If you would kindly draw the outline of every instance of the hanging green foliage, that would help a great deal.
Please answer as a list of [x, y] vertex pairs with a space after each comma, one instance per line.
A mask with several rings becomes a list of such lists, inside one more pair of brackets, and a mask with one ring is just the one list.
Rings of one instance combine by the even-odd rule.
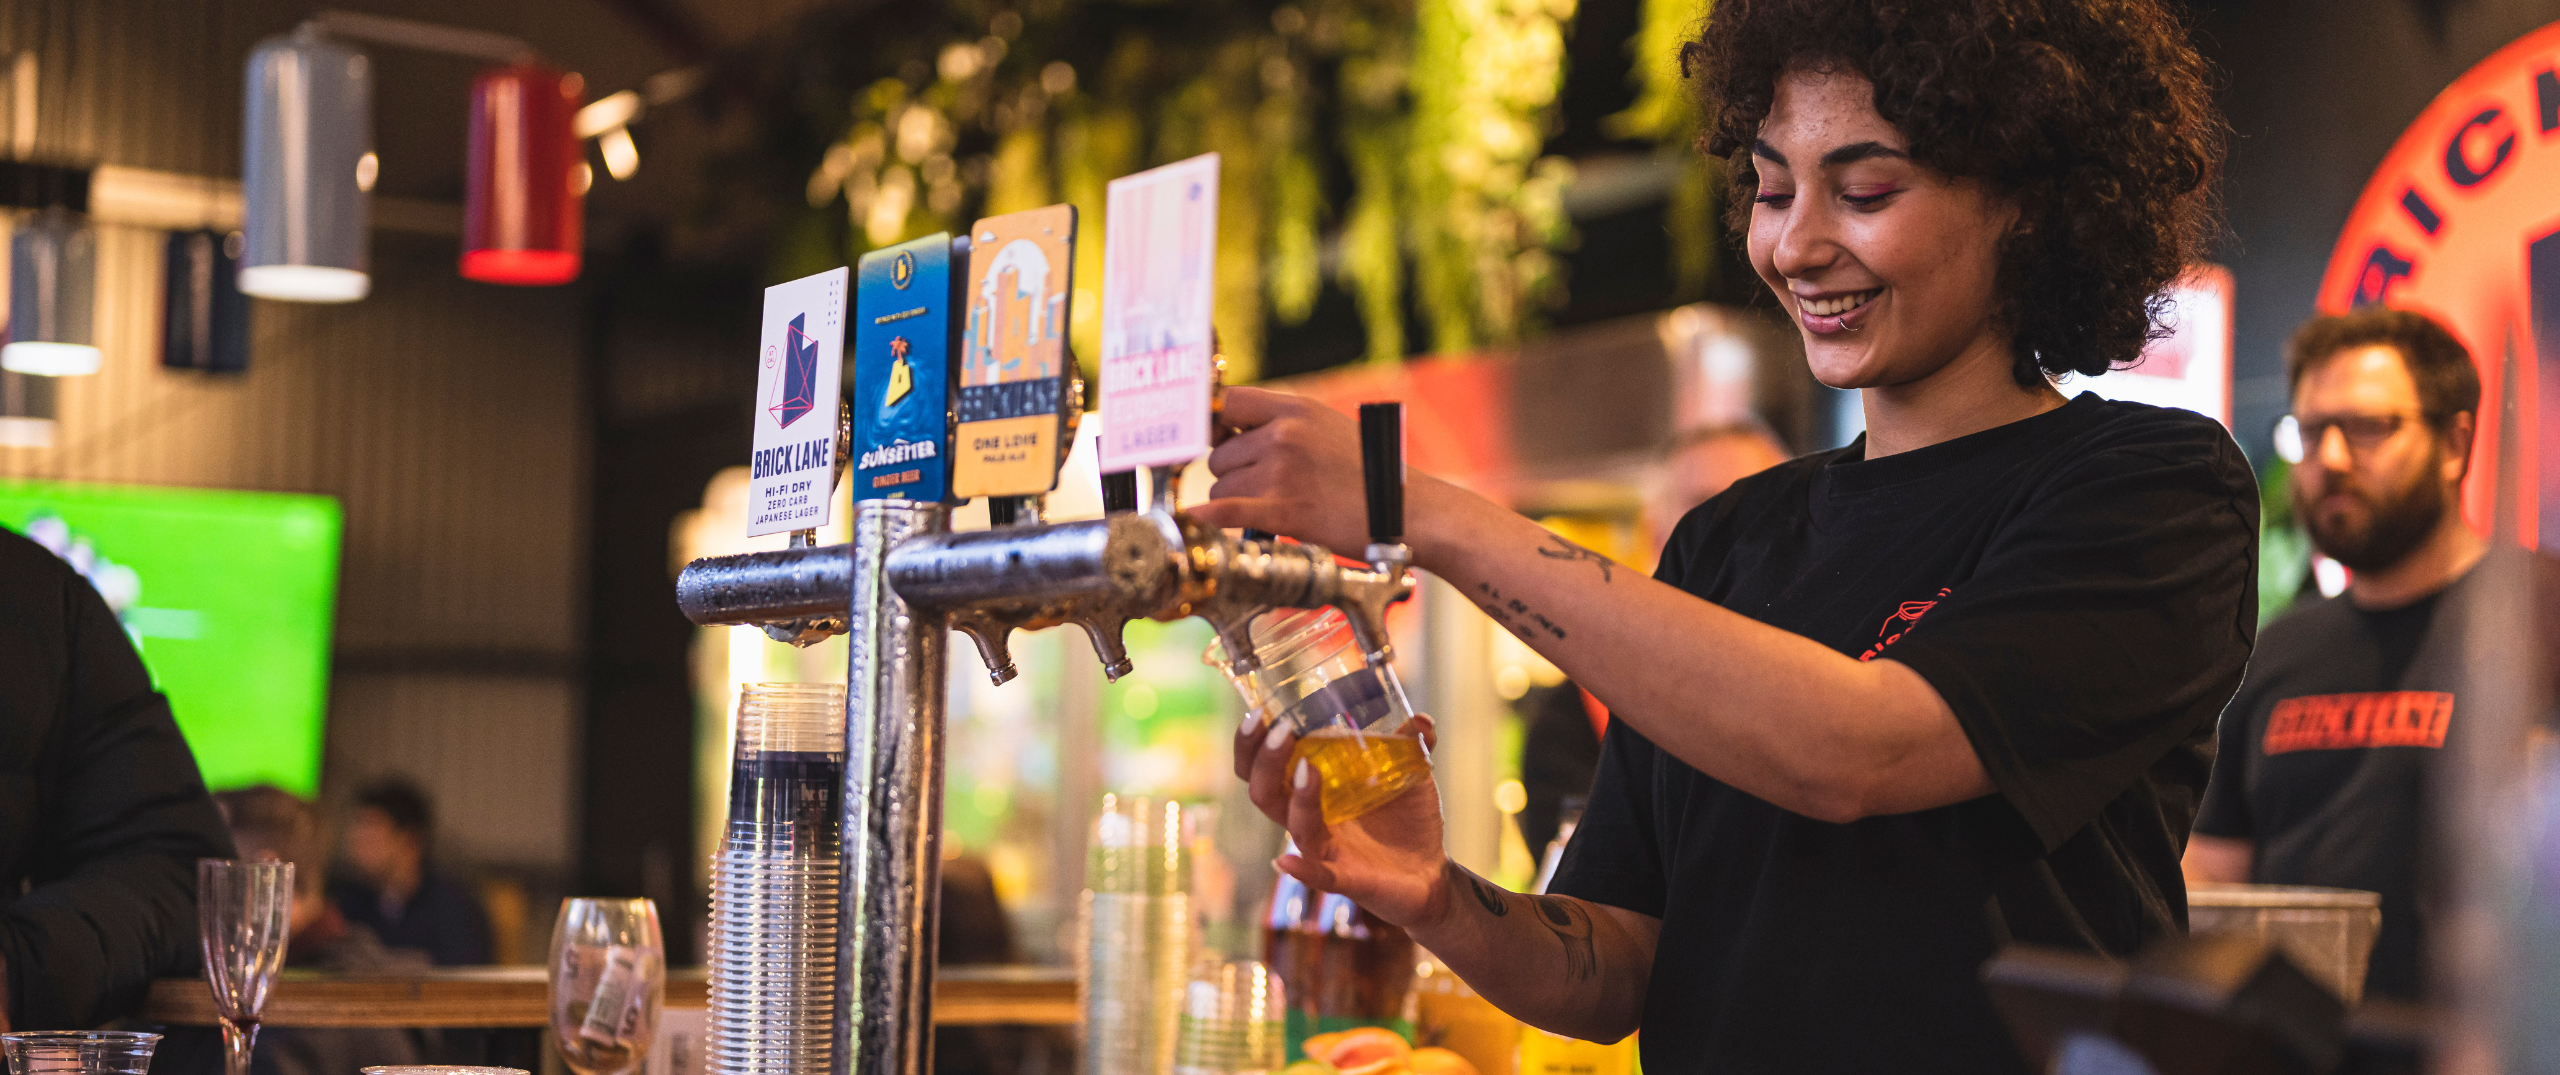
[[1630, 108], [1602, 119], [1603, 131], [1613, 137], [1652, 142], [1663, 156], [1677, 159], [1680, 169], [1666, 209], [1666, 227], [1672, 236], [1671, 255], [1676, 295], [1684, 299], [1703, 295], [1714, 281], [1723, 177], [1721, 163], [1694, 151], [1700, 122], [1692, 87], [1680, 67], [1681, 47], [1697, 36], [1711, 7], [1705, 0], [1643, 0], [1639, 30], [1628, 46], [1634, 61], [1630, 76], [1639, 94]]
[[[1209, 150], [1222, 156], [1216, 321], [1234, 379], [1250, 380], [1259, 368], [1267, 318], [1297, 324], [1313, 312], [1327, 273], [1355, 298], [1373, 361], [1400, 361], [1414, 336], [1404, 324], [1408, 303], [1426, 324], [1429, 347], [1453, 352], [1519, 340], [1562, 287], [1554, 250], [1570, 236], [1561, 206], [1570, 165], [1539, 155], [1559, 92], [1574, 0], [1194, 0], [1176, 4], [1117, 0], [949, 0], [811, 28], [810, 39], [846, 45], [789, 69], [784, 121], [824, 138], [804, 187], [809, 207], [842, 211], [837, 240], [849, 255], [1058, 198], [1078, 205], [1085, 230], [1077, 257], [1071, 341], [1085, 362], [1095, 353], [1106, 184], [1111, 178]], [[839, 108], [811, 108], [834, 92]]]

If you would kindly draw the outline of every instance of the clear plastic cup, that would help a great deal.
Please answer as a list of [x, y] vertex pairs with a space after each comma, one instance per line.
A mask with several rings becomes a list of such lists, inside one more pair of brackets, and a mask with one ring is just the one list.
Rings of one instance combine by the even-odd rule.
[[1285, 1066], [1286, 1038], [1286, 1005], [1282, 982], [1261, 960], [1243, 959], [1219, 963], [1202, 963], [1186, 987], [1176, 1035], [1175, 1075], [1259, 1075]]
[[1198, 836], [1193, 810], [1175, 801], [1107, 794], [1090, 836], [1086, 889], [1080, 902], [1078, 972], [1084, 1012], [1080, 1071], [1086, 1075], [1167, 1075], [1173, 1064], [1175, 1037], [1187, 971], [1195, 945], [1190, 895]]
[[1429, 777], [1430, 757], [1411, 722], [1410, 705], [1392, 664], [1369, 664], [1345, 615], [1335, 608], [1275, 611], [1258, 616], [1250, 626], [1259, 667], [1240, 674], [1226, 659], [1223, 646], [1213, 643], [1205, 659], [1225, 672], [1247, 705], [1246, 726], [1263, 728], [1268, 720], [1286, 720], [1301, 736], [1292, 759], [1309, 763], [1318, 779], [1325, 821], [1337, 824], [1378, 808]]
[[154, 1049], [162, 1036], [154, 1033], [111, 1031], [30, 1031], [0, 1034], [0, 1050], [5, 1050], [10, 1075], [145, 1075]]
[[785, 1075], [827, 1069], [831, 1058], [841, 859], [841, 801], [845, 760], [844, 688], [837, 684], [751, 684], [740, 695], [728, 826], [713, 862], [705, 1063], [714, 1075]]

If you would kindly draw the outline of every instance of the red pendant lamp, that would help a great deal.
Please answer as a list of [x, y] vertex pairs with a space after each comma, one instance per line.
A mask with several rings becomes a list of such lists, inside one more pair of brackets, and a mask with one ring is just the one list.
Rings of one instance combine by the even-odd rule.
[[474, 81], [471, 97], [467, 192], [460, 273], [466, 278], [489, 283], [528, 286], [557, 285], [576, 279], [581, 267], [584, 156], [573, 129], [574, 116], [583, 101], [583, 78], [529, 62], [484, 70]]

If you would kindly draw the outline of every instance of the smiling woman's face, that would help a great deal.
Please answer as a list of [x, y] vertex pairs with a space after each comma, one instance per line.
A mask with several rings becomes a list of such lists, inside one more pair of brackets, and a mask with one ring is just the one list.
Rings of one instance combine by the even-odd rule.
[[1812, 372], [1825, 384], [1842, 389], [1908, 384], [1933, 375], [1961, 356], [2010, 368], [2007, 338], [1995, 325], [1998, 249], [2016, 214], [1972, 181], [1952, 179], [1909, 159], [1907, 141], [1874, 110], [1872, 83], [1853, 72], [1819, 73], [1797, 69], [1782, 77], [1753, 154], [1759, 180], [1747, 238], [1750, 261], [1802, 332]]

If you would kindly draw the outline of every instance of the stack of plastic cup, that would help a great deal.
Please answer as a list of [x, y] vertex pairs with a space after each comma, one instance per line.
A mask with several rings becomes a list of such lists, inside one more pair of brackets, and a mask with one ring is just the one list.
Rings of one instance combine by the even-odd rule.
[[1078, 966], [1084, 1009], [1080, 1072], [1084, 1075], [1170, 1075], [1177, 1027], [1193, 945], [1190, 898], [1194, 829], [1189, 809], [1174, 801], [1107, 795], [1092, 831], [1081, 913], [1081, 943]]
[[837, 945], [845, 718], [841, 684], [751, 684], [740, 697], [727, 829], [713, 865], [706, 1064], [716, 1075], [803, 1075], [829, 1068]]
[[1249, 1075], [1277, 1071], [1286, 1063], [1285, 999], [1281, 982], [1261, 961], [1247, 959], [1221, 963], [1203, 963], [1186, 988], [1178, 1023], [1173, 1075]]

